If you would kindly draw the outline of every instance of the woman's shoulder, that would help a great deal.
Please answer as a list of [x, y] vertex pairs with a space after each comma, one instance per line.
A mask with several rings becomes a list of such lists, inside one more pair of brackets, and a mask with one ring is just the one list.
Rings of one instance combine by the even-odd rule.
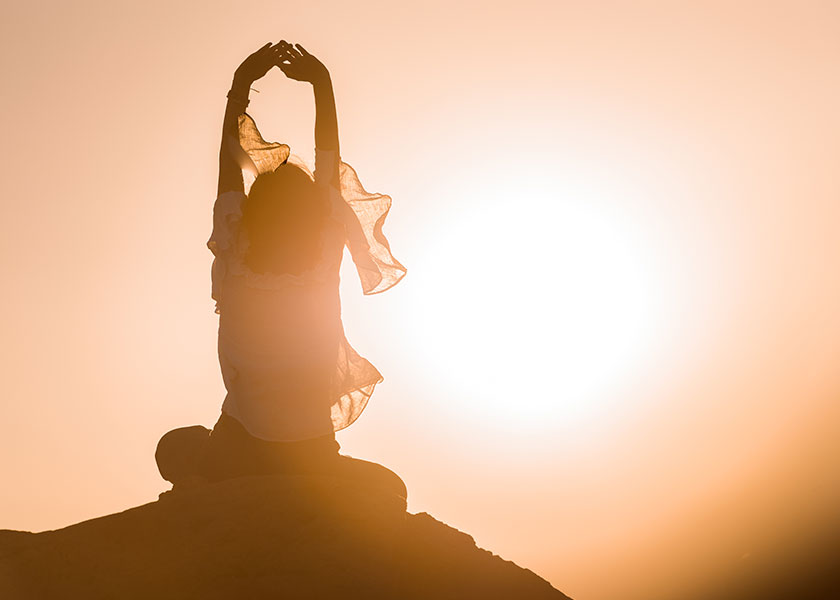
[[241, 214], [242, 204], [246, 197], [246, 195], [243, 191], [235, 190], [228, 190], [220, 193], [216, 198], [214, 205], [214, 214], [219, 213], [225, 214], [236, 213]]
[[242, 203], [245, 197], [244, 193], [240, 191], [227, 191], [218, 195], [214, 203], [213, 214], [213, 228], [207, 246], [217, 258], [228, 252], [233, 248], [238, 231], [238, 224], [242, 217]]

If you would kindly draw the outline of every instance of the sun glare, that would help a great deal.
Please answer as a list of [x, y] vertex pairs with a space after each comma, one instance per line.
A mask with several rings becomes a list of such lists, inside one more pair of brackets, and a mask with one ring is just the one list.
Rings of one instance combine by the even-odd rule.
[[425, 279], [418, 287], [415, 333], [436, 376], [458, 391], [450, 396], [463, 399], [458, 410], [479, 418], [529, 427], [563, 422], [576, 427], [593, 423], [611, 404], [612, 391], [649, 357], [652, 342], [663, 325], [662, 281], [654, 259], [635, 223], [615, 207], [628, 204], [621, 190], [609, 189], [595, 178], [540, 181], [532, 179], [527, 189], [506, 189], [494, 180], [492, 189], [476, 190], [474, 197], [483, 199], [480, 205], [459, 206], [449, 220], [433, 225], [435, 241], [413, 273]]

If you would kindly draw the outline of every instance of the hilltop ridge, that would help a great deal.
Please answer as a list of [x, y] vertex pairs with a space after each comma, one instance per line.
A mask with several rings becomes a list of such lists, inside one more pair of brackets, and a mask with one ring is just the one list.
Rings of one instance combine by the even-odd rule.
[[404, 499], [382, 490], [372, 490], [346, 481], [323, 476], [274, 475], [238, 478], [162, 494], [158, 501], [56, 530], [39, 533], [0, 530], [0, 597], [12, 600], [94, 598], [148, 599], [179, 598], [389, 598], [569, 599], [537, 575], [476, 546], [473, 538], [423, 513], [406, 513]]

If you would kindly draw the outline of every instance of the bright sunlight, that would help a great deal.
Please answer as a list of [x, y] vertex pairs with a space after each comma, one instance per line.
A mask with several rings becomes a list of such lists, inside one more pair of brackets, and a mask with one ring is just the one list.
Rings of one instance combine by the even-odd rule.
[[610, 391], [631, 377], [640, 364], [651, 359], [653, 343], [666, 324], [663, 280], [653, 252], [646, 246], [640, 225], [619, 210], [634, 200], [605, 180], [589, 174], [549, 178], [542, 175], [525, 177], [526, 183], [494, 180], [461, 196], [471, 202], [453, 201], [450, 215], [430, 227], [433, 238], [422, 264], [414, 265], [413, 275], [420, 278], [413, 331], [435, 377], [458, 390], [464, 401], [451, 405], [469, 413], [469, 417], [534, 428], [542, 424], [575, 428], [593, 423], [610, 405]]

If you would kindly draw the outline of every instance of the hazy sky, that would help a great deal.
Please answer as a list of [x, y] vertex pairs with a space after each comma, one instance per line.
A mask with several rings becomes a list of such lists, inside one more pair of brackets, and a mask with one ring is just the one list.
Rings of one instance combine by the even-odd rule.
[[[343, 159], [355, 167], [367, 189], [391, 194], [395, 203], [385, 229], [396, 257], [409, 268], [406, 280], [382, 296], [363, 297], [348, 259], [342, 272], [343, 317], [349, 341], [386, 376], [360, 421], [337, 436], [345, 453], [387, 464], [407, 481], [411, 512], [424, 511], [474, 536], [479, 545], [533, 570], [576, 599], [642, 598], [719, 577], [807, 540], [832, 522], [840, 496], [840, 235], [840, 5], [832, 2], [442, 2], [247, 3], [83, 2], [16, 3], [6, 7], [2, 27], [3, 234], [0, 238], [3, 397], [0, 424], [0, 527], [38, 532], [152, 501], [165, 489], [152, 457], [159, 436], [175, 426], [215, 423], [223, 399], [210, 280], [209, 238], [222, 113], [233, 70], [250, 51], [281, 38], [301, 43], [330, 67], [336, 92]], [[250, 111], [266, 138], [283, 141], [308, 162], [313, 156], [311, 89], [274, 71], [255, 85]]]

